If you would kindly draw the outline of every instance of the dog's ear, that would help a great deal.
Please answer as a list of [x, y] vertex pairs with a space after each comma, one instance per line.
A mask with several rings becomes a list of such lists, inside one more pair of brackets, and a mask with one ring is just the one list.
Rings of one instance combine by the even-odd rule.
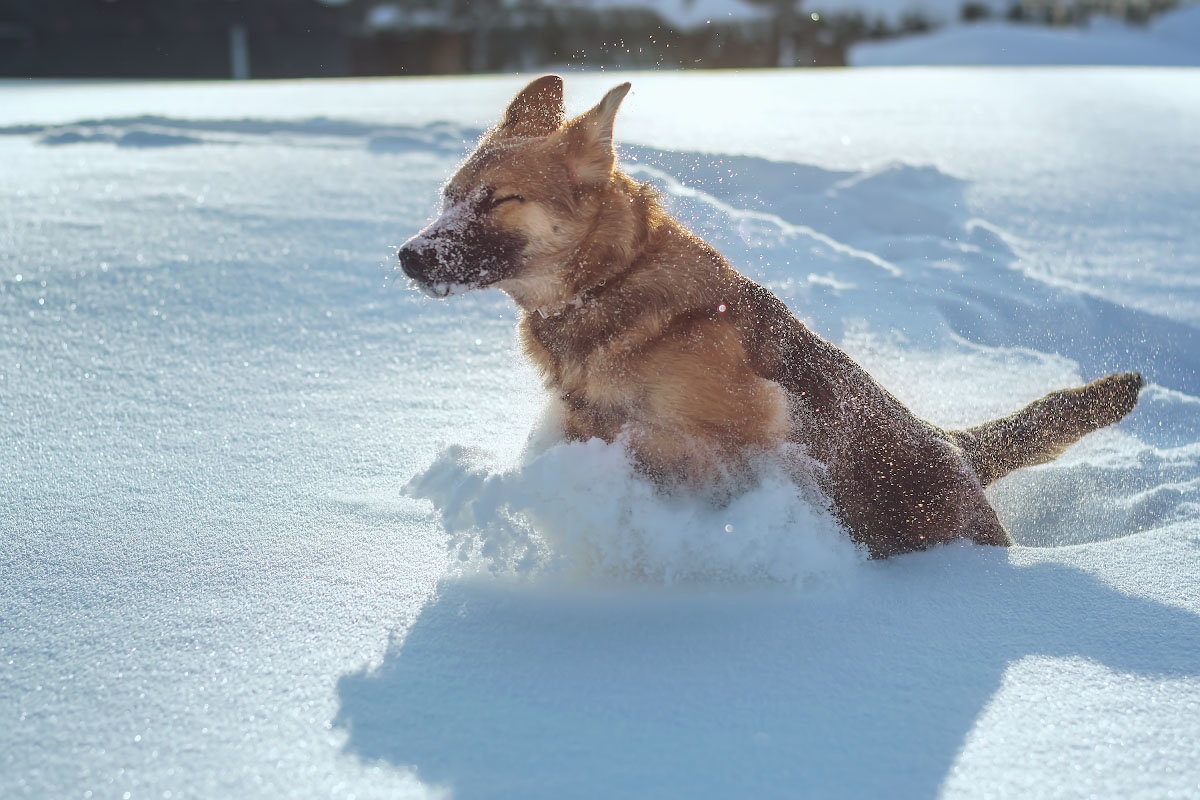
[[570, 122], [565, 132], [565, 140], [568, 160], [572, 175], [581, 183], [601, 183], [610, 179], [615, 159], [612, 137], [615, 116], [622, 101], [630, 89], [630, 83], [626, 82], [610, 90], [597, 106]]
[[565, 116], [562, 78], [556, 75], [546, 75], [531, 82], [512, 100], [499, 127], [503, 133], [516, 136], [542, 136], [550, 134], [561, 126]]

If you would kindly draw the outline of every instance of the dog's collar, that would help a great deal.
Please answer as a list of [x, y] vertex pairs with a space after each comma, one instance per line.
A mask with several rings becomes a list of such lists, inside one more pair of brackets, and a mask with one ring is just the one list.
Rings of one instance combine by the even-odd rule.
[[607, 279], [601, 281], [597, 284], [580, 292], [570, 299], [537, 307], [531, 310], [544, 319], [558, 316], [568, 311], [582, 307], [586, 302], [591, 294], [597, 291], [607, 283]]
[[583, 292], [570, 299], [537, 307], [532, 310], [544, 319], [558, 316], [568, 310], [581, 307], [585, 303]]

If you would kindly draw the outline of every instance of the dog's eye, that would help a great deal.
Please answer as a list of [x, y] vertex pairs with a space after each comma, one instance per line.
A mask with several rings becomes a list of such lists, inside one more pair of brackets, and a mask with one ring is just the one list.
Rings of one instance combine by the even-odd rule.
[[494, 209], [507, 202], [512, 201], [524, 202], [524, 198], [522, 196], [515, 194], [493, 198], [490, 202], [490, 209]]

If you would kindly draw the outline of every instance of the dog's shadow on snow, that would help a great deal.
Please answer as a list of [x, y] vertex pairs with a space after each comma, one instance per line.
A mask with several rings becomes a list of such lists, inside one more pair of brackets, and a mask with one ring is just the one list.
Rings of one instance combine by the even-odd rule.
[[930, 797], [937, 793], [979, 715], [997, 691], [1006, 668], [1027, 656], [1083, 658], [1114, 672], [1166, 677], [1200, 675], [1200, 616], [1118, 592], [1086, 573], [1056, 564], [1010, 565], [1007, 553], [963, 545], [868, 565], [837, 587], [699, 597], [678, 592], [586, 594], [514, 589], [491, 583], [447, 580], [404, 639], [393, 642], [379, 667], [341, 677], [336, 724], [348, 733], [346, 749], [361, 758], [411, 768], [422, 781], [448, 787], [461, 797], [765, 796]]

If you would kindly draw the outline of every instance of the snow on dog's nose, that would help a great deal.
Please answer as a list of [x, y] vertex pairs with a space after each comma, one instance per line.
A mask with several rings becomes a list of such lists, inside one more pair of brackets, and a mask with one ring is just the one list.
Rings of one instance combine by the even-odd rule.
[[439, 262], [437, 250], [421, 247], [417, 242], [420, 237], [415, 237], [398, 250], [398, 257], [401, 270], [409, 278], [412, 285], [428, 296], [438, 298], [442, 298], [465, 291], [472, 287], [452, 280], [446, 280], [439, 274]]
[[416, 288], [431, 297], [442, 298], [474, 288], [476, 276], [473, 272], [469, 250], [470, 230], [468, 223], [477, 220], [463, 202], [447, 206], [439, 217], [405, 243], [398, 252], [400, 268]]
[[503, 229], [487, 218], [481, 209], [490, 201], [490, 192], [480, 189], [461, 200], [446, 205], [437, 219], [405, 243], [398, 252], [400, 268], [416, 287], [427, 295], [440, 298], [493, 284], [511, 275], [519, 266], [519, 255], [524, 247], [524, 240], [518, 232]]
[[398, 257], [400, 264], [400, 268], [407, 277], [414, 280], [421, 280], [424, 276], [426, 266], [423, 258], [420, 252], [414, 248], [407, 246], [403, 246], [398, 253]]

